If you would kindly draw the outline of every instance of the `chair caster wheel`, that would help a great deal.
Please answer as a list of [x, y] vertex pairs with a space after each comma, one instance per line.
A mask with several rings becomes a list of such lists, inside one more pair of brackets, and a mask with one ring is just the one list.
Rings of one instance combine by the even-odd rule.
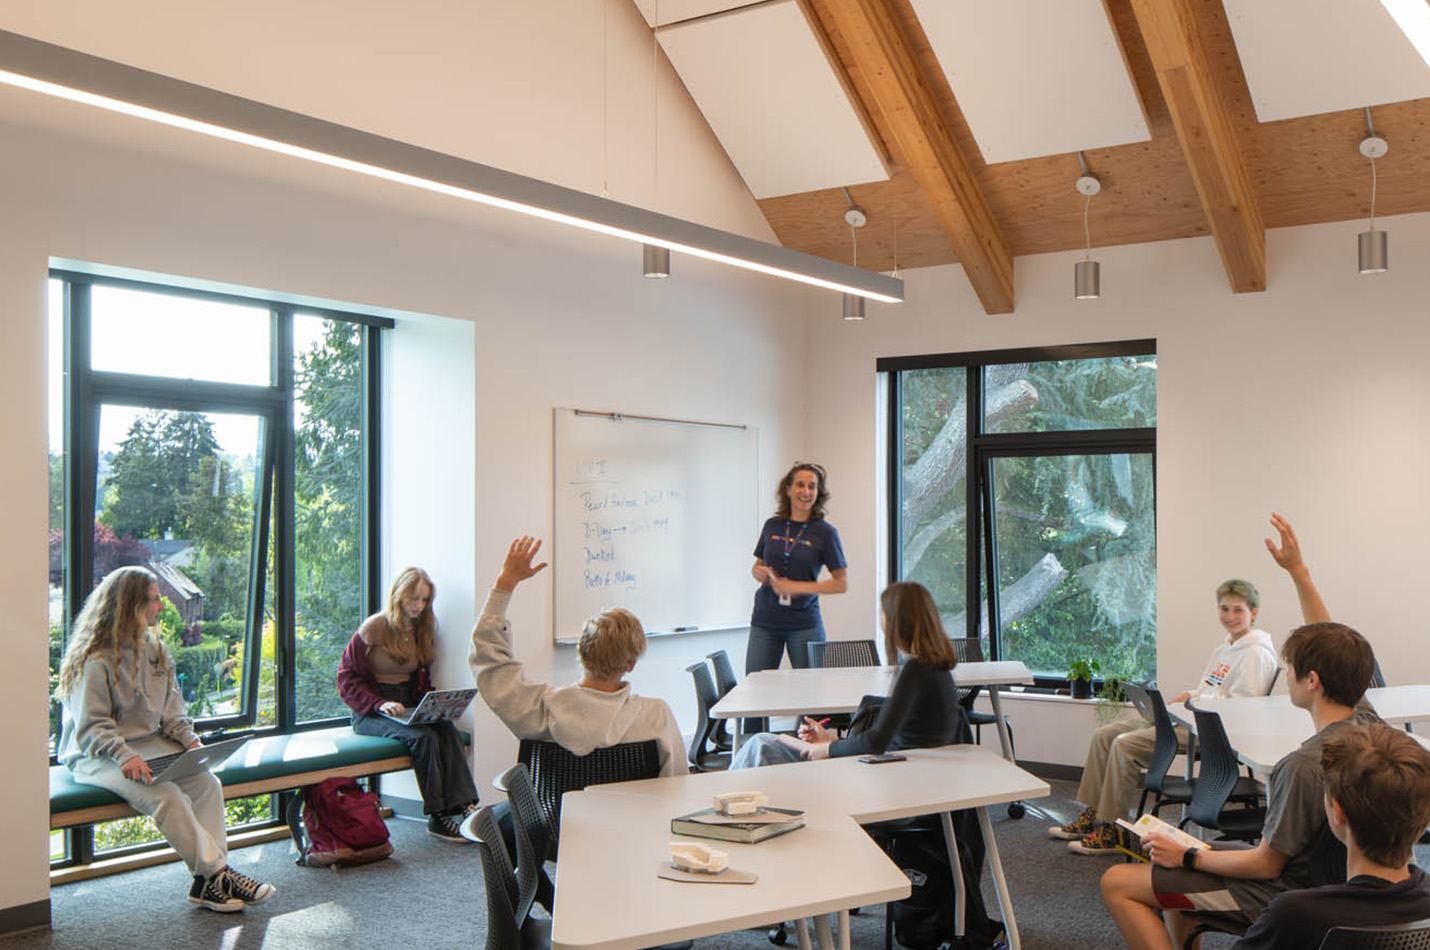
[[1021, 819], [1026, 815], [1026, 806], [1021, 802], [1016, 801], [1010, 803], [1007, 808], [1007, 813], [1009, 818], [1014, 820]]
[[788, 940], [788, 932], [783, 923], [769, 931], [768, 938], [769, 942], [778, 946], [783, 946], [787, 944]]

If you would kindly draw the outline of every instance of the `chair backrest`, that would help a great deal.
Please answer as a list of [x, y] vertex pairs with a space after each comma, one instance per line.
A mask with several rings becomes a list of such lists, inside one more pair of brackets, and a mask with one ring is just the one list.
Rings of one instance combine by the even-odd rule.
[[1219, 815], [1237, 785], [1239, 777], [1239, 766], [1218, 712], [1193, 708], [1201, 757], [1201, 762], [1188, 810], [1189, 819], [1204, 827], [1214, 829], [1219, 828]]
[[1387, 684], [1378, 661], [1378, 659], [1374, 659], [1374, 665], [1371, 686], [1375, 688], [1384, 688]]
[[539, 801], [526, 766], [519, 763], [510, 767], [498, 777], [496, 784], [506, 792], [513, 817], [517, 855], [515, 873], [517, 887], [514, 903], [514, 915], [518, 925], [525, 921], [536, 894], [544, 863], [551, 848], [550, 821]]
[[707, 656], [713, 667], [718, 696], [722, 698], [738, 684], [727, 652], [722, 649], [712, 653]]
[[1271, 695], [1278, 681], [1282, 671], [1282, 668], [1278, 665], [1274, 671], [1273, 676], [1267, 687], [1265, 695]]
[[706, 744], [710, 741], [713, 730], [713, 722], [709, 715], [711, 707], [720, 700], [707, 664], [703, 659], [685, 668], [692, 676], [697, 702], [697, 724], [691, 738], [688, 753], [689, 762], [698, 768], [707, 752], [715, 751], [706, 749]]
[[1414, 922], [1376, 927], [1360, 927], [1338, 926], [1329, 930], [1320, 945], [1320, 950], [1430, 950], [1430, 918]]
[[624, 743], [594, 750], [585, 756], [578, 756], [553, 741], [522, 739], [517, 757], [528, 769], [537, 797], [550, 820], [553, 834], [559, 837], [561, 797], [565, 792], [581, 790], [592, 785], [658, 777], [660, 773], [659, 749], [655, 739]]
[[876, 645], [873, 639], [858, 640], [812, 641], [807, 644], [809, 667], [822, 668], [874, 666], [879, 665]]
[[486, 897], [487, 912], [485, 950], [521, 950], [520, 932], [514, 909], [516, 878], [498, 826], [489, 806], [479, 809], [474, 828], [478, 836], [474, 843], [480, 854]]
[[[980, 637], [950, 637], [949, 640], [958, 663], [977, 662], [983, 662], [984, 657]], [[957, 687], [958, 701], [966, 712], [971, 711], [981, 688], [980, 686]]]
[[1143, 787], [1159, 794], [1163, 791], [1163, 784], [1167, 773], [1179, 750], [1177, 736], [1160, 690], [1125, 681], [1121, 686], [1129, 698], [1141, 708], [1151, 707], [1155, 736], [1153, 751], [1149, 759], [1143, 783]]

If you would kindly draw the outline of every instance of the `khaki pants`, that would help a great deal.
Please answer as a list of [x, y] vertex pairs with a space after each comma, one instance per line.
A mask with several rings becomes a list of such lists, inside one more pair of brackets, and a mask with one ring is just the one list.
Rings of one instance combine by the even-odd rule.
[[1097, 819], [1110, 823], [1119, 817], [1130, 817], [1141, 787], [1142, 773], [1150, 759], [1155, 743], [1155, 728], [1140, 719], [1118, 721], [1098, 727], [1093, 734], [1076, 799], [1095, 809]]

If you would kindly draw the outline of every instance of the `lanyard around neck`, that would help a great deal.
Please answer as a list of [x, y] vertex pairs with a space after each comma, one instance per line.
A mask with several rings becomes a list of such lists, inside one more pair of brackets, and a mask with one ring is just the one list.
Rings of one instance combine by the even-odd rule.
[[793, 522], [787, 520], [787, 528], [784, 540], [783, 565], [787, 568], [790, 562], [793, 550], [796, 544], [801, 540], [808, 525], [808, 522], [802, 523], [797, 535], [790, 537], [793, 530]]

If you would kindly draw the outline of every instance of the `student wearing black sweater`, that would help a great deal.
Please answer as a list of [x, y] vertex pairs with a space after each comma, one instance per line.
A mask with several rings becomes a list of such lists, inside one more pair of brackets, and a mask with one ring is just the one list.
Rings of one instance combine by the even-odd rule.
[[785, 763], [807, 759], [883, 753], [892, 750], [941, 746], [967, 741], [968, 728], [950, 672], [957, 660], [930, 593], [918, 583], [898, 582], [885, 589], [880, 600], [880, 627], [886, 638], [886, 654], [891, 658], [898, 653], [907, 657], [896, 678], [890, 695], [883, 703], [873, 724], [864, 732], [840, 740], [814, 720], [806, 717], [798, 738], [786, 735], [759, 734], [742, 745], [731, 767], [736, 768]]

